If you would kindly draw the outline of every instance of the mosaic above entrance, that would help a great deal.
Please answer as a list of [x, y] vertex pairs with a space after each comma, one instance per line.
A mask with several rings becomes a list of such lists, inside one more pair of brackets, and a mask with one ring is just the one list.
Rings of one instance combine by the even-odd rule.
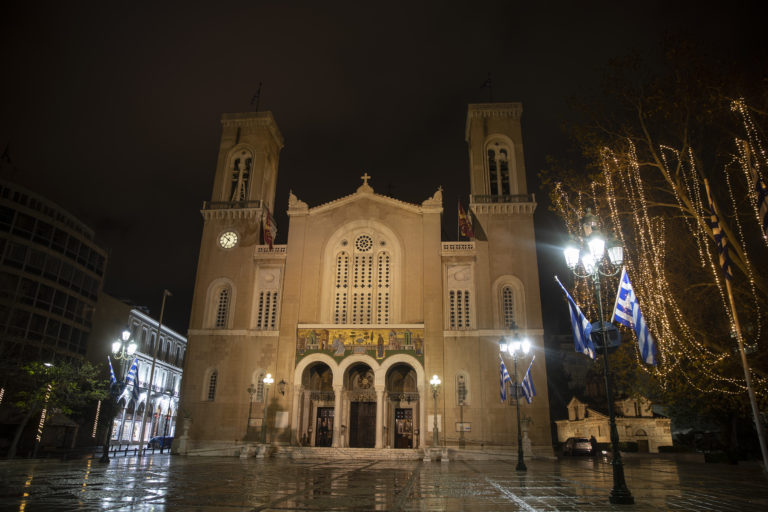
[[413, 356], [423, 364], [424, 350], [424, 328], [297, 328], [297, 340], [296, 363], [309, 354], [326, 353], [338, 361], [350, 355], [357, 354], [366, 354], [378, 360], [382, 360], [394, 354], [407, 354]]

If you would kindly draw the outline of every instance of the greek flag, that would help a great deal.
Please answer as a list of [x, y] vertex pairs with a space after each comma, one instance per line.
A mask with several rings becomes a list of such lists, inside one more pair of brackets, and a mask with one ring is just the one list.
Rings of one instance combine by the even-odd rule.
[[112, 365], [110, 356], [108, 354], [108, 361], [110, 373], [110, 385], [115, 385], [118, 383], [117, 382]]
[[613, 321], [634, 329], [643, 361], [647, 364], [655, 365], [657, 364], [655, 343], [652, 337], [641, 313], [638, 301], [626, 272], [626, 268], [623, 268], [617, 294], [613, 317]]
[[138, 358], [136, 358], [131, 366], [127, 375], [126, 374], [125, 382], [126, 386], [134, 383], [136, 378], [137, 372], [138, 362]]
[[125, 379], [125, 388], [129, 385], [133, 385], [131, 394], [134, 399], [138, 400], [139, 396], [137, 379], [138, 367], [138, 358], [135, 359], [128, 372]]
[[595, 357], [595, 350], [594, 345], [591, 339], [591, 335], [592, 327], [590, 323], [581, 311], [565, 288], [555, 275], [556, 281], [563, 291], [567, 299], [569, 307], [572, 327], [574, 336], [575, 351], [587, 355], [594, 360]]
[[513, 382], [502, 359], [500, 365], [500, 397], [502, 403], [506, 401], [506, 382]]
[[710, 214], [710, 220], [707, 222], [712, 231], [719, 253], [719, 261], [725, 277], [728, 281], [732, 279], [731, 261], [729, 256], [728, 243], [727, 238], [719, 225], [719, 217], [716, 213], [714, 203], [711, 197], [708, 181], [704, 180]]
[[527, 371], [521, 383], [521, 387], [523, 395], [529, 405], [532, 401], [532, 397], [536, 395], [535, 387], [534, 387], [531, 374], [531, 370], [533, 362], [535, 359], [535, 355], [532, 359]]

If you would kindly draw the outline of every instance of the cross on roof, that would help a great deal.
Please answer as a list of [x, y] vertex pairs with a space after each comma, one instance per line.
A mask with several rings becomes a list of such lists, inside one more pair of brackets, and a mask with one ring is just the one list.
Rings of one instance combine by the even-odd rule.
[[368, 180], [371, 179], [371, 175], [370, 177], [366, 171], [363, 176], [359, 177], [364, 181], [363, 185], [368, 185]]

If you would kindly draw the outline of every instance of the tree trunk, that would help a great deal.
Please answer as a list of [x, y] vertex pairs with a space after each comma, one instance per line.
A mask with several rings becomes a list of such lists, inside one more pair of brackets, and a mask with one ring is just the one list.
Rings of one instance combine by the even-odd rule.
[[7, 454], [7, 459], [12, 459], [15, 457], [20, 439], [24, 430], [24, 429], [34, 414], [40, 410], [38, 407], [31, 407], [28, 411], [17, 428]]

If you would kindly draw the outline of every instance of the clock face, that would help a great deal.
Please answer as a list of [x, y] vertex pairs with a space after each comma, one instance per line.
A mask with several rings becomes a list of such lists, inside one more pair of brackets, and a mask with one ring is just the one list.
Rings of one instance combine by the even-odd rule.
[[233, 248], [237, 244], [238, 240], [238, 234], [232, 231], [228, 231], [221, 234], [218, 241], [221, 247], [227, 249]]

